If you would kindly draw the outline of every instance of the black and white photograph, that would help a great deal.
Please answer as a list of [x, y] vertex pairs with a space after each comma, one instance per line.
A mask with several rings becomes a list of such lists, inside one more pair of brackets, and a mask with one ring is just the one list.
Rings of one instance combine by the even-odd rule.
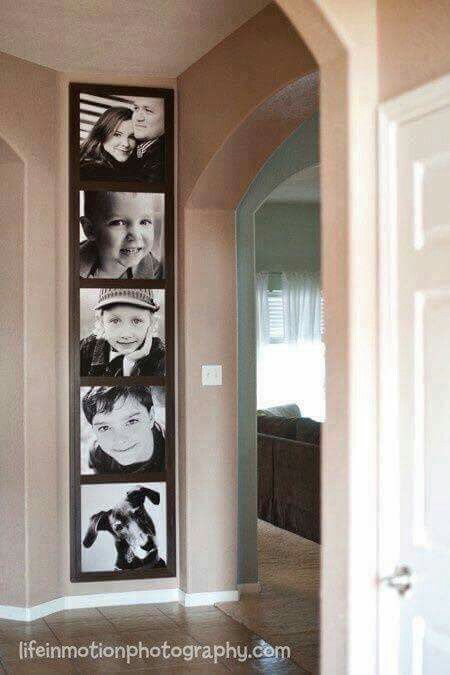
[[162, 482], [140, 484], [128, 483], [81, 485], [81, 568], [82, 572], [103, 572], [135, 570], [147, 570], [166, 567], [167, 547], [166, 516], [166, 485]]
[[165, 468], [165, 392], [163, 387], [152, 387], [140, 385], [119, 385], [110, 387], [104, 386], [80, 387], [80, 466], [82, 475], [127, 474], [146, 472], [163, 472]]
[[147, 96], [133, 96], [113, 94], [103, 96], [80, 91], [79, 98], [80, 126], [80, 177], [81, 181], [98, 180], [118, 180], [141, 181], [160, 183], [165, 180], [165, 121], [164, 98]]
[[79, 204], [80, 236], [79, 259], [79, 274], [83, 278], [130, 279], [136, 278], [149, 279], [164, 279], [164, 194], [158, 193], [107, 191], [81, 191]]
[[166, 353], [164, 341], [164, 323], [165, 295], [163, 290], [139, 288], [81, 288], [80, 293], [80, 375], [85, 377], [100, 376], [112, 377], [145, 376], [163, 376], [165, 372], [165, 361]]
[[121, 579], [128, 574], [134, 578], [155, 578], [176, 576], [175, 484], [174, 341], [175, 312], [174, 288], [174, 91], [166, 88], [84, 83], [70, 83], [69, 118], [70, 323], [70, 370], [71, 404], [70, 440], [71, 580], [77, 582]]

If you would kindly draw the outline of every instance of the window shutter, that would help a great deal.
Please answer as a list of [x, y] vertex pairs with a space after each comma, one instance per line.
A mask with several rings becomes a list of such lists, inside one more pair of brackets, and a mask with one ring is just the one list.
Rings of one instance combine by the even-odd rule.
[[285, 336], [284, 317], [282, 291], [280, 290], [267, 291], [269, 318], [269, 338], [271, 343], [279, 343], [285, 341]]

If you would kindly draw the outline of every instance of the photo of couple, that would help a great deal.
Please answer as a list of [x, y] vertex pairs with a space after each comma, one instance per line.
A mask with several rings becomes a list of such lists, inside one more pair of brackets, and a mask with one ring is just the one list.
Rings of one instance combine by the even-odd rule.
[[164, 98], [150, 97], [113, 95], [106, 97], [80, 92], [80, 181], [99, 180], [123, 180], [162, 183], [165, 179], [165, 123]]
[[164, 194], [158, 193], [103, 191], [80, 191], [80, 238], [79, 259], [80, 277], [87, 278], [130, 279], [134, 278], [153, 279], [164, 279]]

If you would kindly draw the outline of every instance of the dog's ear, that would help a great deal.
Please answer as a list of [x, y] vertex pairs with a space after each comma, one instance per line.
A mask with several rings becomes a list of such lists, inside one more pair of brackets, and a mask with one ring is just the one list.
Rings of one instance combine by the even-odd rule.
[[159, 493], [151, 489], [142, 486], [127, 492], [127, 499], [133, 509], [143, 505], [146, 497], [155, 505], [158, 505], [160, 502], [160, 497]]
[[102, 511], [95, 514], [90, 518], [90, 524], [83, 541], [83, 545], [87, 548], [90, 548], [96, 540], [99, 531], [104, 530], [111, 530], [109, 521], [109, 517], [111, 510], [108, 511]]

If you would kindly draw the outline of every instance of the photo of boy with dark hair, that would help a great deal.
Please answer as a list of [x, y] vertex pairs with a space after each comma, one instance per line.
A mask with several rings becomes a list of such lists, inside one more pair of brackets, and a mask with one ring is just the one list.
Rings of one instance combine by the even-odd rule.
[[82, 452], [88, 454], [87, 462], [90, 469], [97, 474], [148, 472], [162, 472], [165, 468], [165, 441], [163, 429], [155, 419], [154, 401], [151, 388], [139, 385], [129, 386], [121, 386], [108, 387], [90, 387], [82, 396], [82, 413], [91, 430], [94, 441], [82, 448]]

